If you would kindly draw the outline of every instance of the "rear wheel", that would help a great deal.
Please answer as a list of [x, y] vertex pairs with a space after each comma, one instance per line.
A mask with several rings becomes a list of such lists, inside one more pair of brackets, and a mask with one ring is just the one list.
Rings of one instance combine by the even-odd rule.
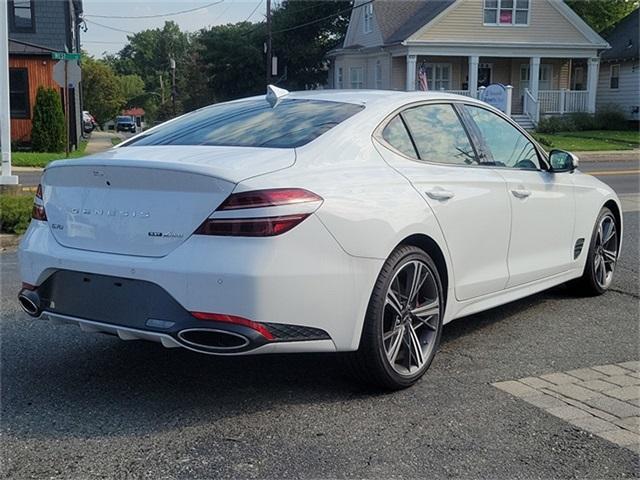
[[352, 370], [364, 382], [388, 389], [401, 389], [412, 385], [427, 371], [435, 354], [441, 336], [444, 307], [442, 285], [437, 267], [429, 255], [419, 248], [411, 246], [402, 246], [395, 250], [383, 267], [372, 294], [366, 316], [359, 349], [349, 357]]
[[603, 294], [611, 285], [618, 255], [618, 248], [619, 242], [617, 224], [614, 215], [609, 209], [605, 207], [601, 211], [593, 231], [584, 272], [582, 277], [574, 283], [574, 287], [578, 293], [591, 296]]

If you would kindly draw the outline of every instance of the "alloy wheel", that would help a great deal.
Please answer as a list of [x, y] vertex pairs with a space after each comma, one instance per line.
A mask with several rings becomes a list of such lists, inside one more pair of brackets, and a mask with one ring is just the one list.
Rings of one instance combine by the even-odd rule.
[[615, 220], [612, 215], [607, 214], [602, 217], [598, 225], [597, 230], [594, 247], [594, 255], [593, 264], [595, 280], [602, 289], [608, 288], [612, 281], [614, 271], [617, 259], [618, 249], [618, 241]]
[[434, 275], [428, 265], [420, 260], [411, 260], [398, 269], [388, 287], [383, 311], [382, 336], [386, 358], [392, 368], [399, 374], [405, 376], [414, 375], [422, 369], [432, 355], [436, 342], [441, 310], [439, 290]]

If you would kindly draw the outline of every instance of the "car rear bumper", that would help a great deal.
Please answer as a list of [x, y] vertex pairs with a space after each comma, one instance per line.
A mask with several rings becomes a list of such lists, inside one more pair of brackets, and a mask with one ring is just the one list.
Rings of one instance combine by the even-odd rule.
[[[157, 258], [94, 252], [64, 247], [56, 242], [45, 222], [33, 221], [21, 244], [19, 253], [22, 281], [37, 287], [37, 293], [46, 299], [42, 306], [43, 316], [77, 323], [84, 327], [127, 337], [148, 339], [152, 337], [164, 345], [177, 345], [200, 351], [181, 337], [180, 332], [189, 329], [211, 329], [234, 333], [250, 339], [248, 345], [229, 351], [211, 349], [206, 353], [257, 353], [291, 351], [349, 351], [357, 348], [368, 300], [381, 265], [381, 260], [357, 258], [345, 253], [316, 217], [312, 215], [295, 229], [281, 236], [269, 238], [216, 237], [194, 235], [167, 255]], [[196, 319], [189, 312], [206, 312], [236, 316], [266, 325], [275, 325], [274, 330], [290, 329], [313, 334], [305, 338], [287, 338], [281, 331], [275, 341], [266, 342], [241, 326]], [[158, 328], [162, 323], [147, 322], [151, 319], [173, 322], [168, 328]], [[54, 300], [53, 308], [47, 302], [47, 298]]]

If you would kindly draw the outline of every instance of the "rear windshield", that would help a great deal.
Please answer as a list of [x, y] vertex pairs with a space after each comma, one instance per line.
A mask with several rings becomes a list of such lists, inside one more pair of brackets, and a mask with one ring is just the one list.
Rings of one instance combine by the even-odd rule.
[[239, 146], [252, 147], [293, 148], [307, 144], [330, 129], [363, 109], [362, 105], [328, 101], [293, 99], [280, 101], [273, 109], [264, 98], [211, 106], [186, 115], [155, 130], [122, 144], [126, 146], [177, 145]]

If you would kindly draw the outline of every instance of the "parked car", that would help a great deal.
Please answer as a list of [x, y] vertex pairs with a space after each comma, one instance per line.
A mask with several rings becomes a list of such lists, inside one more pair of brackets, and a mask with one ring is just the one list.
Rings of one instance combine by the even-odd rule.
[[389, 389], [408, 387], [426, 372], [438, 347], [443, 324], [570, 281], [581, 295], [600, 295], [610, 287], [621, 246], [622, 219], [620, 202], [610, 187], [577, 169], [577, 156], [556, 149], [548, 155], [529, 134], [501, 112], [476, 99], [437, 92], [341, 91], [309, 91], [293, 93], [271, 88], [269, 94], [204, 108], [163, 124], [108, 151], [77, 160], [52, 162], [46, 169], [34, 204], [33, 219], [20, 245], [21, 305], [28, 314], [78, 324], [85, 330], [115, 334], [124, 340], [143, 339], [208, 354], [237, 355], [282, 352], [344, 352], [353, 369], [365, 380]]
[[128, 131], [134, 133], [136, 132], [136, 125], [134, 119], [130, 116], [116, 116], [116, 132], [124, 131]]
[[96, 122], [94, 117], [87, 111], [83, 111], [82, 113], [83, 121], [83, 129], [84, 133], [91, 133], [97, 126], [97, 122]]

